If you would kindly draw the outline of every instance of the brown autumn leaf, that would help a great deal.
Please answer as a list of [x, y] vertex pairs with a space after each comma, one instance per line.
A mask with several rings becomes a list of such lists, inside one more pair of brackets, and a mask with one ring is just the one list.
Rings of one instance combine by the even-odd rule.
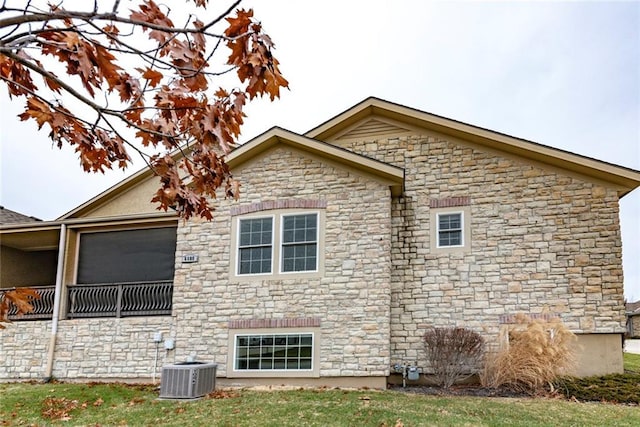
[[[288, 84], [273, 53], [274, 45], [251, 10], [241, 9], [204, 23], [202, 19], [207, 13], [190, 13], [188, 21], [176, 26], [170, 16], [172, 9], [153, 0], [132, 0], [131, 8], [121, 14], [117, 7], [109, 16], [63, 9], [62, 3], [51, 5], [47, 15], [29, 2], [24, 2], [23, 21], [0, 37], [4, 52], [0, 56], [0, 80], [6, 84], [10, 96], [26, 103], [20, 120], [34, 120], [40, 129], [46, 124], [50, 127], [49, 137], [57, 147], [72, 146], [78, 155], [80, 166], [87, 172], [103, 172], [114, 167], [126, 168], [130, 163], [129, 151], [133, 149], [143, 156], [159, 179], [159, 188], [151, 198], [160, 210], [174, 209], [185, 220], [194, 215], [211, 220], [215, 200], [219, 195], [237, 198], [240, 187], [224, 162], [224, 155], [234, 146], [245, 120], [244, 106], [251, 100], [266, 95], [273, 101]], [[221, 88], [212, 94], [209, 86], [229, 68], [234, 69], [239, 83], [230, 85], [232, 90]], [[188, 160], [168, 162], [166, 158], [188, 146]], [[192, 0], [182, 4], [207, 9], [207, 0]], [[61, 64], [67, 75], [56, 75], [51, 72], [53, 64]], [[124, 138], [118, 130], [120, 125], [132, 130], [133, 138]], [[229, 55], [215, 55], [219, 49], [229, 49]], [[81, 107], [67, 102], [71, 96]], [[215, 58], [225, 58], [218, 64], [212, 64]], [[29, 29], [37, 27], [43, 30], [34, 33]], [[52, 101], [51, 90], [58, 95]], [[113, 92], [118, 96], [104, 96]]]
[[32, 97], [27, 100], [27, 107], [25, 111], [18, 116], [23, 120], [34, 119], [38, 124], [39, 130], [46, 123], [52, 122], [53, 116], [52, 111], [47, 103], [37, 98]]
[[164, 76], [163, 74], [156, 70], [147, 67], [144, 71], [142, 75], [142, 77], [148, 80], [151, 87], [156, 87], [160, 82]]

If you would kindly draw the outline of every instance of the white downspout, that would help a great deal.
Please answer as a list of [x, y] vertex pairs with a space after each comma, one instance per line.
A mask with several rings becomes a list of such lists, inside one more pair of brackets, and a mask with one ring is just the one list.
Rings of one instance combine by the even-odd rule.
[[57, 265], [53, 312], [52, 317], [51, 335], [48, 350], [48, 354], [45, 375], [45, 381], [51, 380], [52, 375], [55, 349], [58, 326], [61, 300], [64, 266], [66, 239], [66, 224], [61, 224], [59, 243]]

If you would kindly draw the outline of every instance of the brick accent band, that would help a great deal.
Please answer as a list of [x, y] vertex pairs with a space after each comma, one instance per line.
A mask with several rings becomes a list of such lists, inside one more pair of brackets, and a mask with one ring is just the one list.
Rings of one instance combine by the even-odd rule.
[[272, 328], [284, 328], [307, 327], [320, 327], [320, 318], [277, 318], [275, 319], [246, 319], [230, 320], [228, 324], [229, 329], [249, 329]]
[[259, 211], [281, 209], [291, 209], [295, 208], [312, 209], [326, 208], [327, 204], [326, 200], [294, 199], [287, 200], [280, 200], [259, 202], [248, 205], [233, 207], [230, 210], [230, 215], [233, 216], [241, 215]]
[[430, 208], [441, 208], [462, 206], [466, 206], [470, 205], [470, 197], [466, 196], [460, 197], [454, 197], [439, 199], [430, 199], [429, 206], [430, 204]]
[[[540, 320], [549, 321], [559, 319], [558, 315], [551, 313], [532, 313], [530, 314], [526, 314], [524, 315], [532, 320]], [[523, 317], [523, 314], [509, 314], [507, 315], [501, 315], [499, 319], [499, 324], [515, 324], [520, 323], [520, 321]]]

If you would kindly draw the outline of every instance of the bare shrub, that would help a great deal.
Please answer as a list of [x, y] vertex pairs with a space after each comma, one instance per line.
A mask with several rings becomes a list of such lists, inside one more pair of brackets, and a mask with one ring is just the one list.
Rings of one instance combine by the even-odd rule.
[[436, 383], [444, 388], [448, 388], [456, 382], [464, 380], [474, 374], [484, 355], [484, 339], [476, 332], [465, 328], [453, 327], [445, 328], [429, 328], [423, 337], [427, 359], [430, 363]]
[[495, 388], [506, 386], [521, 391], [534, 392], [548, 385], [551, 386], [552, 382], [560, 376], [569, 374], [575, 365], [575, 358], [570, 344], [575, 340], [575, 336], [559, 319], [547, 320], [537, 319], [533, 320], [524, 314], [516, 317], [516, 323], [508, 332], [508, 340], [502, 349], [488, 356], [480, 379], [484, 386]]

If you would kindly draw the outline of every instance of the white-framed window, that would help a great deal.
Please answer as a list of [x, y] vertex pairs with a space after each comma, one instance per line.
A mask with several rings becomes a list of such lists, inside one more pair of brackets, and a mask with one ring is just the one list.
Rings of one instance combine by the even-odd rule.
[[239, 223], [238, 262], [238, 274], [268, 274], [272, 272], [273, 234], [273, 217], [263, 217], [259, 218], [252, 218], [240, 219]]
[[246, 278], [268, 276], [273, 277], [300, 274], [306, 275], [320, 272], [322, 260], [322, 240], [321, 236], [322, 220], [321, 212], [281, 210], [276, 212], [272, 211], [269, 215], [254, 215], [240, 216], [234, 224], [231, 232], [236, 234], [235, 245], [232, 249], [232, 276]]
[[281, 272], [294, 272], [317, 271], [318, 235], [318, 213], [312, 213], [308, 214], [282, 215], [282, 255]]
[[437, 248], [456, 247], [460, 247], [464, 246], [464, 217], [463, 212], [452, 212], [448, 213], [437, 213]]
[[471, 249], [472, 236], [471, 221], [471, 211], [470, 206], [454, 206], [456, 207], [430, 208], [430, 243], [431, 250], [435, 253], [469, 252]]
[[227, 378], [273, 378], [320, 377], [320, 362], [321, 330], [319, 326], [286, 327], [259, 327], [247, 329], [230, 329], [228, 337], [227, 368], [226, 372]]
[[306, 371], [311, 372], [313, 368], [314, 342], [314, 334], [310, 332], [291, 333], [239, 334], [235, 336], [233, 371]]

